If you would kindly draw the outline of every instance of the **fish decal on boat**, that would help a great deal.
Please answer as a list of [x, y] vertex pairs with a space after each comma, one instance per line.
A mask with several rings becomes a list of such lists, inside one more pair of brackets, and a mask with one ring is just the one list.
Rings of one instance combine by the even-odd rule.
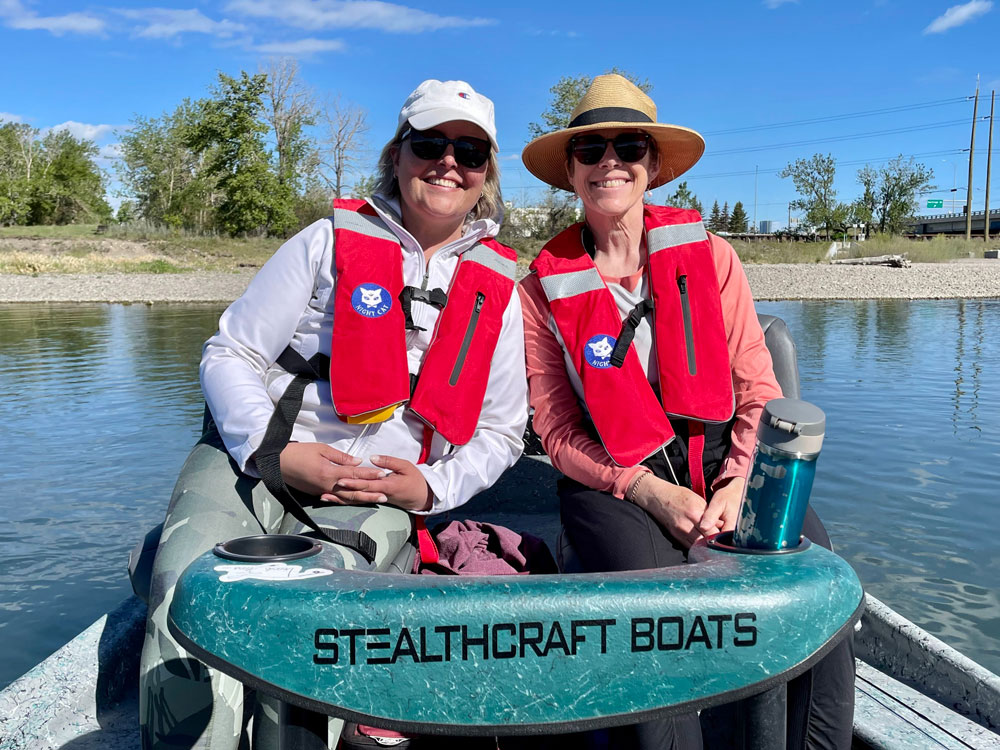
[[270, 581], [296, 581], [332, 575], [333, 571], [325, 568], [315, 568], [303, 570], [301, 565], [274, 562], [265, 564], [227, 564], [215, 566], [214, 570], [224, 574], [218, 579], [223, 582], [233, 582], [251, 579]]

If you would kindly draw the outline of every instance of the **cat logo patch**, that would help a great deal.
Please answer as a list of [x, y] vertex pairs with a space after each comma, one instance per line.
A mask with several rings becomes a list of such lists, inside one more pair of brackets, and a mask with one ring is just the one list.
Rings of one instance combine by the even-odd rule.
[[354, 310], [360, 315], [367, 318], [379, 318], [386, 314], [392, 307], [392, 299], [387, 290], [379, 285], [372, 283], [365, 283], [356, 287], [352, 294], [351, 303]]
[[606, 334], [598, 334], [589, 339], [585, 346], [585, 358], [587, 363], [591, 366], [600, 369], [611, 367], [610, 359], [616, 343], [616, 338]]

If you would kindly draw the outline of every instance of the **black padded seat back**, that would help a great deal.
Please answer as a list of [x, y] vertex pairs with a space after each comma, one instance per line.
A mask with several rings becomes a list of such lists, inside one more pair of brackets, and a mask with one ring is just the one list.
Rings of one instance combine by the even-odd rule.
[[763, 314], [758, 314], [758, 320], [764, 332], [766, 345], [771, 355], [775, 376], [785, 398], [800, 398], [800, 382], [797, 361], [797, 352], [794, 340], [785, 322], [779, 317]]

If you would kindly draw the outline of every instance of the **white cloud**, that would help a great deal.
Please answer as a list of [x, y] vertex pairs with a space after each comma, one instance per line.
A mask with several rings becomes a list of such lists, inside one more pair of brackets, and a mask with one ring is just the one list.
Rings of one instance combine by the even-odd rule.
[[113, 143], [101, 147], [98, 156], [101, 160], [112, 161], [121, 157], [122, 151], [121, 143]]
[[20, 116], [15, 114], [4, 112], [0, 112], [0, 123], [18, 123], [23, 122], [23, 118]]
[[779, 7], [784, 4], [791, 3], [797, 3], [799, 0], [763, 0], [763, 4], [770, 9], [775, 9]]
[[416, 33], [443, 29], [492, 25], [497, 21], [487, 18], [465, 18], [438, 15], [400, 5], [379, 0], [231, 0], [226, 10], [252, 17], [268, 19], [304, 29], [354, 28], [371, 29], [397, 33]]
[[96, 125], [76, 122], [71, 120], [48, 128], [47, 130], [54, 131], [65, 130], [78, 139], [97, 141], [115, 130], [117, 126], [108, 124], [102, 124]]
[[163, 8], [147, 8], [142, 10], [120, 9], [117, 12], [129, 19], [139, 22], [141, 27], [137, 32], [138, 37], [165, 39], [185, 33], [201, 33], [226, 38], [245, 30], [244, 25], [227, 20], [214, 21], [195, 9], [184, 10]]
[[18, 0], [0, 0], [0, 18], [7, 27], [22, 30], [45, 30], [57, 36], [67, 33], [94, 34], [99, 34], [103, 32], [105, 25], [104, 21], [94, 16], [84, 13], [72, 13], [59, 16], [40, 16], [33, 11], [29, 10]]
[[943, 14], [930, 23], [924, 31], [925, 34], [941, 33], [967, 23], [991, 10], [994, 3], [990, 0], [972, 0], [964, 4], [951, 7]]
[[308, 56], [325, 52], [339, 52], [346, 49], [345, 43], [341, 40], [326, 40], [310, 38], [292, 41], [267, 43], [253, 46], [252, 50], [266, 54], [280, 56]]

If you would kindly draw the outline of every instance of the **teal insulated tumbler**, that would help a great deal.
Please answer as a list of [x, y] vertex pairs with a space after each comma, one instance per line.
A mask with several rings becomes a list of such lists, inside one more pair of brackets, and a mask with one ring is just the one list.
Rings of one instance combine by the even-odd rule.
[[798, 547], [815, 473], [816, 461], [822, 445], [825, 429], [825, 415], [821, 409], [805, 401], [781, 398], [772, 400], [765, 405], [758, 431], [754, 455], [733, 537], [733, 546], [758, 550], [780, 551]]

